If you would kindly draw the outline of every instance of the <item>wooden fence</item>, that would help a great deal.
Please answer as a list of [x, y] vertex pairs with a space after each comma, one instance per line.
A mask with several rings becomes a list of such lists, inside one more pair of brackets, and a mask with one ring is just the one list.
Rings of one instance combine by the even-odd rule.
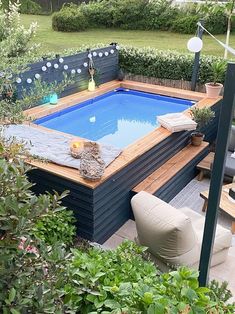
[[[148, 77], [141, 75], [134, 75], [130, 73], [126, 73], [128, 74], [125, 74], [125, 78], [131, 80], [146, 83], [159, 85], [164, 86], [171, 87], [188, 90], [191, 90], [191, 82], [189, 81], [180, 80], [162, 79], [157, 78], [153, 77]], [[197, 84], [196, 91], [203, 92], [205, 92], [205, 86], [200, 84]]]

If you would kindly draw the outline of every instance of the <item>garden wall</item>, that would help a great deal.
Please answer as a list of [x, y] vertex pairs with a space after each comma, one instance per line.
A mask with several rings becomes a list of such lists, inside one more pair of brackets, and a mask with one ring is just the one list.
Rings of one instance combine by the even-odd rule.
[[[67, 87], [60, 96], [63, 97], [87, 89], [90, 76], [88, 69], [89, 60], [88, 51], [64, 57], [60, 56], [54, 59], [48, 59], [29, 65], [29, 70], [20, 75], [21, 82], [17, 86], [18, 96], [20, 97], [23, 89], [29, 89], [36, 79], [35, 75], [39, 74], [41, 79], [46, 82], [51, 83], [56, 82], [60, 83], [63, 79], [65, 73], [71, 76], [71, 71], [75, 71], [74, 77], [76, 78], [76, 83]], [[96, 83], [101, 84], [116, 79], [118, 74], [119, 64], [119, 58], [116, 46], [111, 45], [106, 47], [92, 50], [90, 52], [92, 53], [94, 65], [97, 71], [97, 76]], [[54, 67], [58, 64], [58, 68]]]

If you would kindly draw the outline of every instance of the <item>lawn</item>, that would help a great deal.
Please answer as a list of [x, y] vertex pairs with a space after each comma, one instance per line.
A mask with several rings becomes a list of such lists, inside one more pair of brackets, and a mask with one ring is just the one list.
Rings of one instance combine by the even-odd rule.
[[[29, 25], [32, 21], [37, 21], [39, 26], [37, 34], [34, 41], [38, 43], [42, 43], [42, 51], [54, 51], [58, 52], [65, 49], [78, 47], [84, 44], [90, 44], [103, 43], [108, 44], [112, 42], [118, 42], [119, 44], [130, 45], [141, 47], [153, 47], [159, 49], [165, 50], [169, 49], [173, 50], [177, 50], [181, 52], [187, 52], [186, 44], [191, 35], [189, 35], [159, 31], [130, 31], [114, 29], [94, 29], [78, 33], [65, 33], [53, 31], [51, 25], [51, 16], [44, 16], [22, 15], [22, 20], [24, 25]], [[223, 56], [223, 48], [218, 45], [218, 43], [208, 36], [204, 36], [204, 47], [202, 53], [205, 54], [209, 54], [219, 56]], [[231, 37], [230, 45], [235, 48], [235, 33]], [[219, 35], [216, 37], [222, 41], [225, 41], [225, 35]]]

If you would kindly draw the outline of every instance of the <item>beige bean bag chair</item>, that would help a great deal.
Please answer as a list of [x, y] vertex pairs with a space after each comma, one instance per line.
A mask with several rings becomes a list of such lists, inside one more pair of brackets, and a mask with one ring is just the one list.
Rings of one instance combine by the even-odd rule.
[[[176, 209], [158, 198], [146, 192], [142, 191], [132, 198], [131, 203], [136, 223], [138, 237], [137, 242], [141, 245], [148, 247], [149, 251], [161, 270], [166, 271], [169, 267], [183, 265], [197, 268], [199, 263], [204, 226], [205, 218], [201, 215], [188, 208]], [[225, 261], [232, 239], [232, 233], [218, 224], [217, 228], [212, 260], [212, 267]]]

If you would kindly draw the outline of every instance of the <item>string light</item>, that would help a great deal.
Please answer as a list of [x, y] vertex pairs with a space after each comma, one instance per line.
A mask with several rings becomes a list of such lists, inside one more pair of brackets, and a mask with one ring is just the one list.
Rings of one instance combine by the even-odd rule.
[[88, 63], [86, 61], [83, 65], [85, 66], [83, 67], [87, 67], [88, 65]]
[[32, 79], [30, 78], [28, 78], [27, 81], [28, 84], [31, 84], [32, 83]]
[[108, 57], [109, 53], [107, 51], [104, 53], [106, 57], [107, 55]]
[[71, 74], [75, 74], [76, 72], [75, 68], [74, 70], [73, 68], [71, 71]]
[[82, 72], [80, 68], [78, 70], [77, 68], [77, 73], [80, 74]]
[[47, 69], [47, 67], [45, 66], [44, 67], [43, 65], [42, 70], [44, 73]]
[[101, 51], [99, 54], [99, 57], [102, 57], [103, 55], [103, 53]]
[[112, 48], [110, 51], [111, 54], [114, 54], [114, 50]]
[[47, 62], [46, 65], [49, 69], [52, 65], [51, 62]]
[[64, 59], [63, 58], [59, 58], [59, 63], [63, 63], [64, 61]]
[[68, 70], [68, 65], [64, 65], [64, 70]]
[[54, 68], [57, 69], [59, 68], [59, 66], [56, 62], [56, 64], [54, 64]]
[[97, 52], [93, 52], [93, 56], [96, 57], [97, 56]]

